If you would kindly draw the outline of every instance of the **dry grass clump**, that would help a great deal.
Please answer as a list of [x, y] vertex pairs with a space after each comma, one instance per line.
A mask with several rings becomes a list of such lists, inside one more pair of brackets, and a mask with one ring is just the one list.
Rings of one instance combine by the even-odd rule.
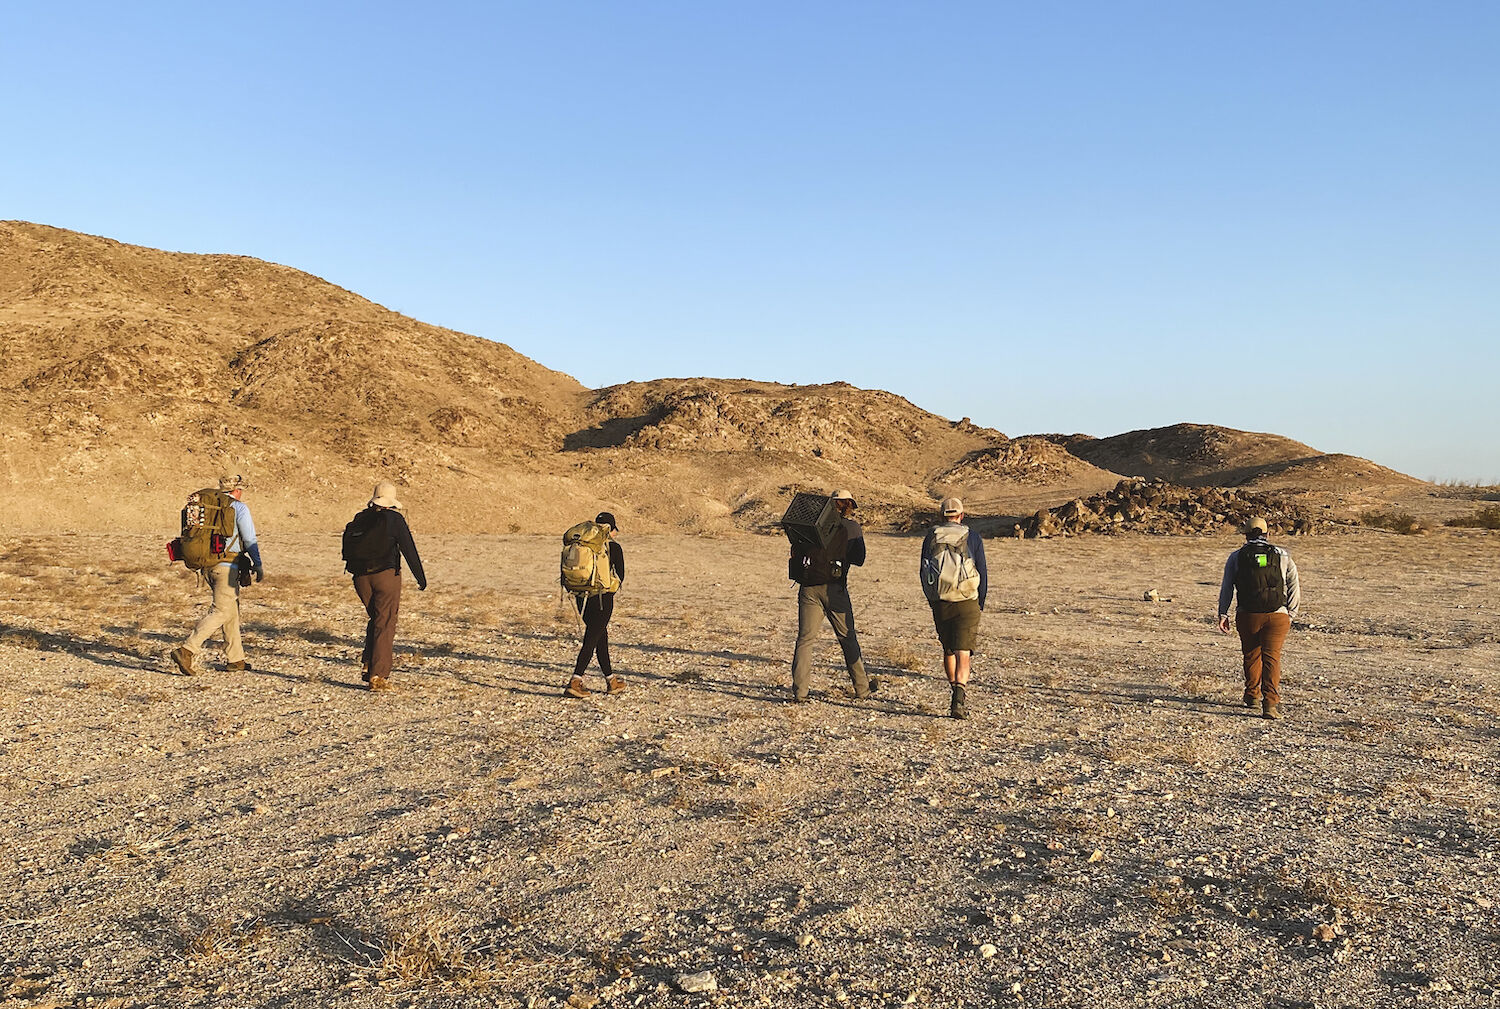
[[200, 963], [210, 963], [227, 959], [257, 944], [268, 933], [264, 922], [257, 918], [238, 925], [225, 919], [211, 923], [187, 940], [186, 951], [189, 958]]
[[1200, 905], [1196, 894], [1191, 890], [1179, 885], [1163, 884], [1153, 880], [1142, 892], [1142, 896], [1151, 902], [1160, 913], [1167, 917], [1178, 917], [1196, 912]]
[[1445, 525], [1451, 527], [1474, 528], [1481, 528], [1491, 530], [1500, 530], [1500, 505], [1488, 505], [1478, 509], [1470, 515], [1453, 518], [1446, 521]]
[[488, 987], [499, 980], [466, 936], [452, 933], [448, 922], [435, 918], [416, 923], [412, 928], [392, 931], [380, 945], [382, 959], [376, 971], [381, 980], [418, 984], [436, 984], [466, 990]]
[[900, 641], [887, 643], [874, 650], [872, 657], [886, 667], [911, 672], [921, 672], [934, 662], [929, 654]]
[[1369, 527], [1385, 529], [1403, 535], [1413, 535], [1428, 532], [1429, 528], [1426, 523], [1409, 513], [1396, 511], [1375, 511], [1367, 512], [1360, 516], [1360, 523]]
[[1316, 904], [1322, 904], [1352, 912], [1361, 909], [1367, 903], [1366, 899], [1355, 886], [1340, 874], [1329, 870], [1313, 871], [1297, 886], [1288, 887], [1297, 890], [1305, 897]]

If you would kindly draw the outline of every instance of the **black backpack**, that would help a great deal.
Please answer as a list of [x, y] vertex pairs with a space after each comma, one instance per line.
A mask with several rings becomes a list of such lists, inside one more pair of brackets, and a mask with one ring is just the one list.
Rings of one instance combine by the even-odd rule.
[[370, 507], [357, 514], [345, 527], [342, 537], [342, 556], [347, 571], [353, 574], [367, 574], [371, 566], [385, 561], [396, 547], [396, 543], [389, 514], [386, 509]]
[[813, 586], [828, 584], [842, 581], [847, 572], [846, 558], [848, 543], [847, 528], [841, 524], [833, 532], [827, 545], [821, 548], [800, 550], [793, 553], [789, 561], [789, 577], [800, 585]]
[[1288, 605], [1288, 595], [1281, 564], [1279, 549], [1263, 541], [1252, 541], [1239, 550], [1235, 584], [1240, 607], [1251, 613], [1272, 613]]

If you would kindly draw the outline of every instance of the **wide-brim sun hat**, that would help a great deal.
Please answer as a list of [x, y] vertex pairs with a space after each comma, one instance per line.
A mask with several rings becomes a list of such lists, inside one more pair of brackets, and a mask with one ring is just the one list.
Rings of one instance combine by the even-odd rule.
[[400, 510], [403, 506], [396, 495], [396, 487], [391, 481], [380, 481], [374, 487], [369, 505]]
[[833, 491], [830, 496], [833, 501], [848, 501], [852, 507], [857, 508], [857, 503], [851, 492], [845, 489], [839, 489]]

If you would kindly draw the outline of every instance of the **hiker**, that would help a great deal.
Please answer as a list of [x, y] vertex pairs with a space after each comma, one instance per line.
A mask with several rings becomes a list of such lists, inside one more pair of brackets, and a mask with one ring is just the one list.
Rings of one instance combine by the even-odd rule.
[[1255, 516], [1244, 526], [1245, 544], [1227, 558], [1218, 601], [1218, 628], [1224, 634], [1230, 633], [1229, 607], [1232, 597], [1239, 596], [1234, 621], [1242, 646], [1244, 681], [1243, 705], [1253, 709], [1259, 703], [1264, 719], [1280, 719], [1280, 699], [1281, 651], [1301, 602], [1297, 567], [1286, 550], [1269, 544], [1267, 520]]
[[968, 719], [966, 691], [971, 671], [971, 656], [977, 642], [978, 628], [987, 597], [987, 569], [982, 540], [977, 532], [964, 524], [965, 512], [961, 499], [950, 497], [943, 500], [940, 507], [944, 520], [929, 531], [923, 541], [919, 571], [924, 594], [930, 603], [937, 635], [943, 650], [943, 667], [951, 689], [950, 718]]
[[393, 648], [402, 587], [401, 558], [405, 557], [420, 590], [425, 591], [427, 584], [425, 573], [393, 483], [381, 480], [376, 484], [367, 506], [346, 525], [342, 540], [342, 553], [346, 569], [353, 577], [353, 586], [368, 617], [361, 660], [362, 678], [372, 691], [388, 691], [393, 662]]
[[878, 679], [867, 676], [857, 636], [847, 581], [849, 566], [863, 566], [866, 558], [866, 549], [862, 528], [851, 516], [857, 505], [851, 493], [845, 490], [836, 490], [830, 495], [840, 516], [840, 521], [827, 545], [819, 549], [800, 549], [794, 543], [789, 556], [789, 578], [798, 583], [798, 631], [792, 664], [793, 698], [796, 703], [808, 703], [813, 645], [821, 619], [825, 617], [834, 630], [850, 675], [856, 699], [863, 699], [878, 688]]
[[196, 675], [195, 661], [205, 642], [217, 632], [222, 632], [225, 643], [225, 671], [248, 671], [242, 644], [239, 599], [241, 586], [248, 585], [251, 571], [257, 583], [264, 578], [264, 570], [250, 508], [242, 500], [244, 481], [241, 475], [224, 475], [219, 478], [216, 491], [211, 488], [191, 494], [183, 514], [182, 536], [169, 547], [169, 556], [183, 560], [187, 568], [198, 571], [210, 585], [212, 602], [210, 611], [202, 617], [187, 640], [170, 654], [173, 661], [186, 676]]
[[[584, 698], [590, 693], [582, 677], [593, 658], [597, 655], [600, 672], [605, 677], [606, 693], [615, 694], [625, 690], [625, 680], [613, 672], [609, 651], [608, 626], [613, 613], [616, 592], [623, 586], [625, 567], [623, 549], [617, 541], [618, 527], [614, 514], [606, 511], [597, 515], [590, 530], [586, 522], [574, 527], [564, 535], [563, 572], [563, 588], [572, 589], [574, 602], [584, 622], [584, 635], [571, 678], [563, 693], [565, 697]], [[570, 585], [569, 563], [569, 546], [575, 546], [572, 563], [574, 567]], [[587, 578], [580, 580], [579, 573], [586, 564], [589, 570]], [[594, 573], [599, 561], [607, 566], [596, 577]], [[569, 535], [579, 533], [570, 543]]]

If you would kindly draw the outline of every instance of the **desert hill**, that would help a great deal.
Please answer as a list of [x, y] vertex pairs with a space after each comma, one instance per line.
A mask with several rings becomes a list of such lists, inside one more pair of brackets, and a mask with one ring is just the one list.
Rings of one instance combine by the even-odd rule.
[[261, 524], [300, 532], [336, 530], [380, 477], [397, 481], [418, 530], [553, 531], [567, 518], [608, 505], [636, 530], [767, 528], [792, 490], [847, 485], [861, 498], [863, 516], [875, 526], [906, 527], [944, 494], [960, 493], [976, 514], [1016, 516], [1110, 488], [1125, 474], [1195, 484], [1269, 483], [1280, 487], [1408, 480], [1365, 460], [1326, 455], [1285, 438], [1190, 424], [1116, 436], [1006, 436], [999, 431], [939, 417], [891, 393], [838, 383], [806, 386], [729, 379], [662, 379], [591, 390], [499, 343], [416, 321], [299, 270], [240, 256], [171, 253], [24, 222], [0, 222], [0, 522], [13, 529], [76, 530], [108, 522], [124, 529], [159, 532], [170, 525], [184, 493], [225, 470], [246, 473]]

